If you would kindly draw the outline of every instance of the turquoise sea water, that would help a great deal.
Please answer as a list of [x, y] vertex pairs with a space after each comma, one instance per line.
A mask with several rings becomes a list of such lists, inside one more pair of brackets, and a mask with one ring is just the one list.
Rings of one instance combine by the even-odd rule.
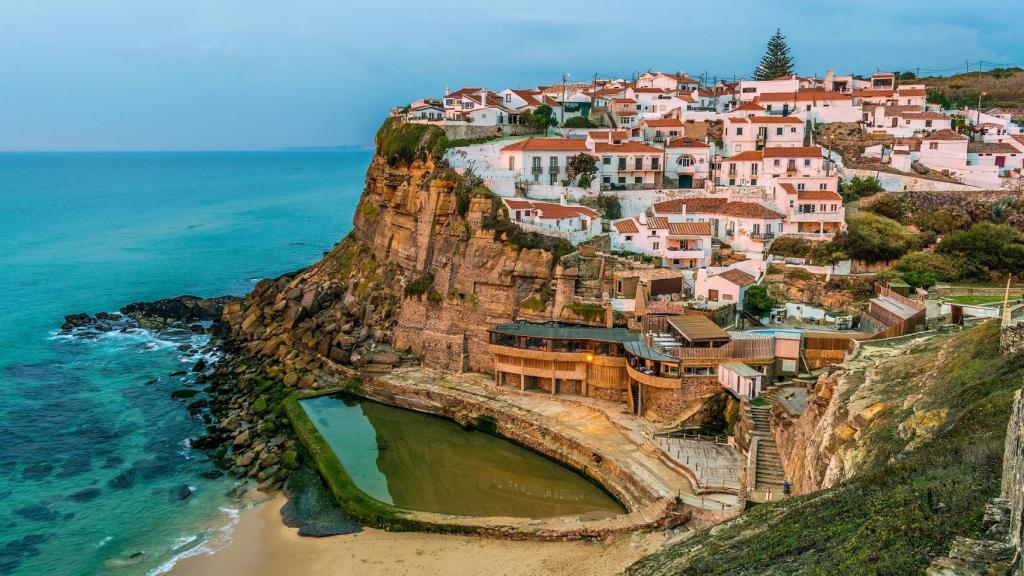
[[[208, 296], [245, 293], [256, 281], [313, 263], [349, 230], [370, 152], [308, 152], [220, 153], [0, 154], [0, 476], [0, 574], [155, 574], [169, 568], [176, 556], [207, 552], [227, 540], [236, 511], [226, 493], [234, 484], [228, 479], [207, 480], [201, 473], [212, 468], [202, 454], [189, 449], [184, 440], [202, 430], [202, 423], [188, 415], [185, 401], [171, 400], [170, 393], [186, 384], [169, 373], [189, 367], [196, 357], [178, 351], [180, 343], [203, 344], [202, 337], [159, 338], [152, 333], [110, 334], [90, 341], [63, 337], [56, 333], [66, 313], [113, 311], [126, 303], [185, 294]], [[192, 497], [179, 501], [183, 485], [192, 488]]]

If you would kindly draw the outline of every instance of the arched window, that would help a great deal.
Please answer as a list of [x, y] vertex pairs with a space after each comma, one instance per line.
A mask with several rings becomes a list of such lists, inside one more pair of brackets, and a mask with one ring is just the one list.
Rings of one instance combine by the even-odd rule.
[[683, 167], [687, 167], [691, 166], [695, 163], [693, 157], [689, 155], [681, 155], [677, 160], [677, 165]]

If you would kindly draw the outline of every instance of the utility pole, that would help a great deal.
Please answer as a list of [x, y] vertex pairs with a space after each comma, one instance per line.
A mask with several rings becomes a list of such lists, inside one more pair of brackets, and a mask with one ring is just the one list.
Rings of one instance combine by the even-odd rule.
[[977, 110], [976, 119], [976, 129], [980, 122], [980, 116], [981, 112], [982, 98], [987, 95], [987, 92], [980, 92], [979, 94]]
[[570, 74], [565, 72], [562, 76], [562, 99], [560, 107], [561, 113], [560, 112], [561, 119], [560, 123], [564, 125], [565, 117], [566, 83], [568, 78]]

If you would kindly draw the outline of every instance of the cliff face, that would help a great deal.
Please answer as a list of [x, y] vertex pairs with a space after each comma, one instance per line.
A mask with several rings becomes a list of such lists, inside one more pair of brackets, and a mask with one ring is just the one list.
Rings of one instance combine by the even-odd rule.
[[224, 318], [235, 341], [254, 353], [279, 363], [287, 386], [312, 384], [322, 356], [339, 363], [392, 366], [408, 361], [406, 350], [419, 356], [425, 366], [456, 372], [468, 369], [490, 373], [494, 363], [487, 349], [487, 327], [514, 319], [520, 303], [532, 295], [555, 294], [546, 314], [557, 308], [573, 282], [552, 282], [561, 271], [551, 250], [516, 246], [495, 222], [501, 219], [500, 201], [484, 190], [467, 188], [460, 176], [434, 160], [425, 135], [409, 159], [389, 156], [382, 142], [367, 171], [364, 192], [357, 207], [353, 231], [319, 262], [292, 276], [260, 282], [243, 303], [225, 307]]

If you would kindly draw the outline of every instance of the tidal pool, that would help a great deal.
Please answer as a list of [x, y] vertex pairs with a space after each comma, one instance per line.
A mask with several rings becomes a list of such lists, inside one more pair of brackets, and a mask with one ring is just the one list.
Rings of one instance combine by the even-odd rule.
[[587, 478], [545, 457], [506, 440], [481, 431], [467, 430], [448, 419], [346, 396], [323, 396], [300, 401], [303, 407], [357, 486], [375, 499], [409, 510], [472, 516], [499, 516], [541, 518], [570, 515], [598, 518], [624, 513], [624, 507]]

